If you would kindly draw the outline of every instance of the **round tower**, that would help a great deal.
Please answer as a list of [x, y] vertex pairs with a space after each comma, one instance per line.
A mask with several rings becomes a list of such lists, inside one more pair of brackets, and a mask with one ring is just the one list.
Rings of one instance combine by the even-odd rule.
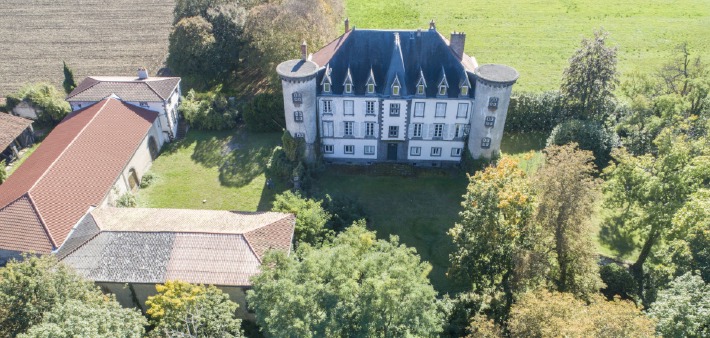
[[477, 159], [481, 157], [490, 158], [500, 152], [500, 145], [502, 137], [513, 84], [518, 80], [519, 73], [511, 67], [497, 64], [487, 64], [476, 68], [474, 72], [475, 78], [474, 107], [468, 142], [468, 148], [472, 157]]
[[284, 111], [287, 131], [294, 137], [299, 137], [305, 139], [305, 161], [308, 163], [315, 163], [316, 157], [317, 122], [316, 103], [316, 76], [318, 69], [317, 64], [311, 61], [306, 59], [305, 43], [302, 47], [302, 53], [303, 57], [300, 59], [286, 61], [278, 65], [276, 70], [282, 82], [284, 105]]

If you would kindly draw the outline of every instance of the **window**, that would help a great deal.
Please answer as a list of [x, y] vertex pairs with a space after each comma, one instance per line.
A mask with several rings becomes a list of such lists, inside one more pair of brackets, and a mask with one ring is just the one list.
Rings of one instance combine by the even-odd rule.
[[346, 122], [344, 122], [344, 135], [347, 136], [353, 136], [353, 126], [354, 122], [350, 121]]
[[495, 117], [491, 116], [486, 116], [485, 121], [485, 127], [494, 127], [495, 123]]
[[455, 133], [455, 138], [460, 138], [464, 137], [469, 134], [467, 133], [469, 132], [470, 126], [465, 124], [456, 124]]
[[496, 97], [490, 97], [488, 103], [488, 107], [494, 109], [498, 107], [498, 98]]
[[460, 103], [458, 104], [457, 117], [460, 118], [466, 118], [467, 116], [469, 106], [468, 103]]
[[432, 147], [431, 150], [431, 156], [441, 156], [442, 150], [442, 148], [440, 147]]
[[422, 137], [422, 128], [423, 124], [419, 123], [415, 123], [417, 124], [414, 124], [412, 137], [415, 138], [420, 137], [418, 138]]
[[373, 122], [366, 122], [366, 137], [374, 137], [375, 123]]
[[296, 132], [294, 135], [295, 138], [305, 138], [305, 133], [300, 132]]
[[345, 145], [344, 148], [344, 153], [347, 154], [354, 154], [354, 145]]
[[332, 101], [330, 100], [324, 100], [323, 103], [323, 113], [330, 114], [332, 114]]
[[417, 88], [417, 95], [424, 95], [425, 93], [425, 86], [423, 85], [418, 85]]
[[331, 121], [323, 121], [323, 137], [333, 137], [334, 133], [333, 126], [333, 122]]
[[396, 85], [393, 85], [392, 90], [392, 94], [396, 96], [401, 95], [399, 94], [400, 90], [400, 86]]
[[323, 92], [330, 93], [331, 91], [331, 84], [329, 82], [325, 82], [324, 84], [323, 82]]
[[148, 102], [139, 102], [139, 106], [145, 108], [149, 107]]
[[367, 91], [370, 94], [374, 93], [375, 87], [375, 85], [373, 84], [368, 84]]
[[350, 100], [345, 100], [344, 102], [343, 100], [344, 110], [344, 115], [354, 115], [354, 101]]
[[139, 186], [139, 180], [136, 172], [134, 168], [129, 169], [129, 175], [128, 179], [129, 185], [130, 190], [133, 191], [137, 190]]
[[154, 137], [150, 135], [148, 142], [148, 146], [150, 155], [152, 160], [155, 160], [159, 154], [159, 149], [156, 141]]
[[462, 148], [452, 148], [451, 155], [453, 157], [460, 157], [462, 152]]
[[417, 117], [424, 117], [425, 105], [425, 103], [423, 102], [416, 102], [415, 105], [414, 116]]
[[442, 96], [446, 95], [446, 90], [447, 90], [446, 86], [443, 86], [443, 85], [439, 87], [439, 91], [438, 95]]
[[303, 122], [303, 112], [301, 111], [295, 111], [294, 114], [294, 120], [297, 122]]
[[441, 102], [436, 104], [436, 110], [435, 117], [445, 117], [446, 115], [446, 103], [441, 103]]
[[491, 138], [487, 137], [483, 137], [481, 143], [481, 148], [487, 149], [490, 148], [491, 140]]
[[410, 156], [420, 156], [421, 154], [421, 147], [410, 147]]
[[352, 84], [348, 83], [346, 84], [345, 85], [345, 93], [352, 93]]
[[324, 153], [331, 154], [334, 152], [334, 146], [332, 145], [324, 145]]
[[468, 91], [469, 87], [467, 86], [462, 86], [461, 89], [461, 94], [462, 96], [466, 96], [468, 95]]
[[398, 126], [389, 126], [389, 131], [388, 136], [391, 137], [398, 137]]
[[366, 101], [366, 115], [375, 115], [375, 101]]
[[443, 136], [443, 128], [444, 124], [434, 124], [434, 133], [433, 137], [436, 138], [442, 138]]
[[390, 116], [399, 116], [400, 114], [400, 104], [396, 103], [392, 103], [391, 105], [390, 103]]
[[292, 92], [292, 99], [294, 104], [298, 104], [302, 103], [302, 94], [298, 92], [294, 92], [293, 94]]
[[371, 155], [375, 154], [375, 146], [364, 146], [364, 154], [367, 155]]

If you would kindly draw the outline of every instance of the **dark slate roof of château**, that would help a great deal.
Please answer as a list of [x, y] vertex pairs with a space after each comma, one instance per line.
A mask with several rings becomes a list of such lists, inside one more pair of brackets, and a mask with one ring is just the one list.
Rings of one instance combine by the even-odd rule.
[[[371, 69], [375, 78], [377, 94], [390, 95], [392, 82], [395, 76], [399, 78], [404, 96], [413, 94], [421, 73], [423, 73], [427, 83], [426, 96], [435, 97], [438, 91], [438, 85], [442, 79], [442, 67], [449, 85], [448, 96], [454, 98], [459, 96], [461, 83], [468, 77], [470, 83], [474, 83], [471, 65], [476, 63], [466, 54], [461, 61], [451, 50], [446, 39], [434, 29], [426, 30], [373, 30], [353, 29], [344, 35], [314, 54], [312, 59], [321, 67], [318, 76], [318, 84], [322, 81], [326, 68], [331, 69], [332, 93], [338, 95], [343, 94], [343, 84], [349, 68], [352, 75], [354, 95], [365, 95], [366, 85]], [[469, 90], [469, 96], [473, 97], [473, 90]], [[320, 85], [318, 91], [323, 90]]]

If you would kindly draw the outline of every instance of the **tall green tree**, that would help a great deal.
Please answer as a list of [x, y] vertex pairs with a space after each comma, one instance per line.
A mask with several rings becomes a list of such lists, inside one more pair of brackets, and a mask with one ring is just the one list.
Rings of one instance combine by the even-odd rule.
[[533, 183], [538, 201], [535, 219], [541, 227], [542, 246], [546, 252], [550, 252], [551, 268], [549, 276], [558, 291], [571, 293], [586, 299], [597, 293], [601, 285], [595, 245], [591, 237], [593, 231], [590, 217], [594, 211], [595, 202], [599, 196], [601, 182], [594, 177], [593, 157], [591, 152], [578, 149], [576, 143], [563, 146], [549, 146], [544, 150], [545, 158], [544, 163], [533, 176]]
[[230, 300], [228, 295], [213, 286], [196, 285], [178, 281], [169, 281], [162, 285], [156, 285], [157, 295], [149, 297], [145, 304], [149, 307], [146, 313], [151, 318], [151, 323], [154, 327], [151, 335], [159, 337], [244, 337], [241, 328], [241, 320], [236, 318], [236, 312], [238, 304]]
[[710, 337], [710, 285], [704, 282], [701, 278], [690, 273], [686, 273], [672, 281], [668, 289], [660, 291], [657, 299], [649, 310], [649, 316], [658, 320], [657, 332], [664, 337]]
[[253, 289], [248, 292], [247, 298], [256, 315], [256, 320], [268, 337], [437, 337], [442, 327], [442, 314], [439, 310], [436, 294], [427, 277], [431, 269], [429, 264], [421, 261], [415, 250], [400, 244], [394, 235], [388, 241], [377, 240], [374, 232], [367, 231], [363, 222], [352, 226], [335, 238], [333, 243], [318, 249], [305, 245], [300, 248], [298, 254], [288, 257], [282, 252], [269, 252], [264, 259], [261, 273], [252, 279]]
[[169, 54], [166, 62], [172, 71], [184, 77], [188, 80], [190, 85], [205, 88], [209, 86], [213, 74], [212, 69], [214, 65], [210, 59], [214, 48], [215, 40], [213, 33], [213, 25], [201, 16], [195, 16], [182, 19], [176, 23], [169, 37]]
[[704, 188], [693, 193], [681, 209], [675, 213], [672, 223], [673, 228], [670, 234], [670, 243], [667, 258], [671, 259], [675, 269], [674, 274], [679, 275], [689, 272], [697, 271], [706, 283], [710, 283], [710, 189]]
[[604, 120], [609, 113], [608, 101], [614, 98], [614, 90], [618, 82], [617, 63], [617, 48], [607, 46], [608, 34], [605, 30], [594, 31], [594, 37], [590, 39], [584, 38], [581, 43], [581, 47], [573, 54], [569, 61], [569, 66], [565, 69], [560, 90], [566, 104], [575, 115], [583, 119]]
[[317, 246], [323, 243], [324, 241], [332, 236], [332, 232], [326, 226], [332, 215], [322, 207], [322, 201], [303, 197], [298, 193], [288, 191], [276, 196], [272, 208], [273, 211], [290, 213], [296, 214], [295, 234], [294, 235], [297, 244], [306, 243]]
[[74, 78], [73, 71], [67, 66], [66, 62], [63, 62], [63, 70], [64, 76], [63, 87], [65, 91], [68, 94], [72, 92], [76, 86], [75, 80]]
[[450, 231], [456, 250], [450, 255], [451, 265], [449, 276], [470, 284], [474, 292], [492, 297], [494, 303], [492, 315], [499, 323], [503, 322], [513, 302], [515, 292], [523, 287], [517, 282], [526, 282], [516, 275], [521, 269], [521, 264], [534, 245], [535, 230], [532, 222], [533, 206], [532, 192], [524, 172], [517, 166], [517, 162], [504, 156], [495, 166], [491, 166], [469, 177], [469, 184], [462, 203], [463, 209], [459, 215], [460, 219]]

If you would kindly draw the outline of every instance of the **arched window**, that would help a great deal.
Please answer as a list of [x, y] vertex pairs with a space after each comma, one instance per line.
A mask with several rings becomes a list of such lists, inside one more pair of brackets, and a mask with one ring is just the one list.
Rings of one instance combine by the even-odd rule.
[[150, 135], [148, 142], [148, 146], [150, 154], [152, 160], [156, 159], [159, 153], [159, 149], [157, 145], [157, 143], [154, 137]]
[[139, 186], [139, 182], [137, 174], [134, 168], [129, 169], [129, 175], [128, 179], [129, 187], [131, 191], [135, 191], [138, 187]]
[[292, 95], [293, 102], [294, 104], [298, 104], [302, 103], [302, 94], [299, 92], [294, 92]]

